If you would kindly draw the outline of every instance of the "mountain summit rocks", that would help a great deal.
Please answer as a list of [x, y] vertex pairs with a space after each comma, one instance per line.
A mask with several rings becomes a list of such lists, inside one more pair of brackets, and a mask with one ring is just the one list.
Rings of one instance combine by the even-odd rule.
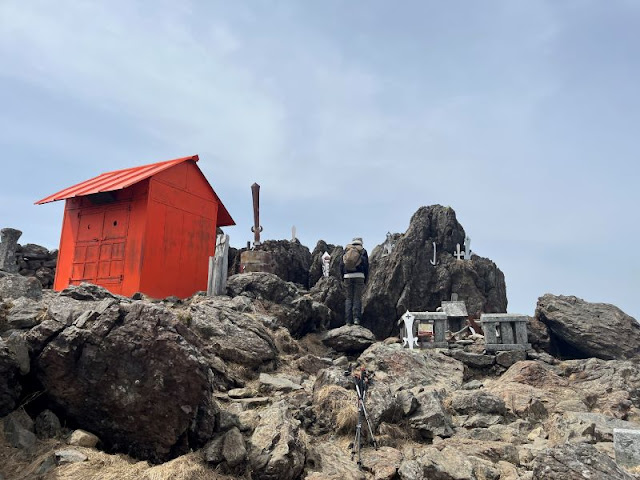
[[[452, 208], [435, 205], [421, 208], [412, 216], [408, 230], [397, 239], [391, 253], [383, 257], [383, 249], [375, 248], [370, 259], [370, 276], [363, 299], [364, 325], [375, 333], [378, 338], [383, 338], [395, 332], [397, 321], [406, 310], [417, 311], [435, 311], [444, 300], [450, 300], [452, 293], [457, 293], [460, 300], [465, 301], [469, 315], [479, 316], [480, 312], [493, 313], [506, 312], [507, 303], [504, 273], [490, 260], [473, 254], [469, 260], [458, 260], [452, 255], [459, 243], [462, 249], [466, 235]], [[432, 266], [434, 252], [433, 245], [435, 241], [437, 264]]]
[[605, 359], [624, 359], [634, 357], [640, 353], [640, 324], [632, 317], [613, 305], [601, 303], [590, 303], [574, 296], [567, 296], [546, 294], [538, 299], [535, 317], [549, 328], [552, 343], [562, 356], [583, 357], [595, 357]]

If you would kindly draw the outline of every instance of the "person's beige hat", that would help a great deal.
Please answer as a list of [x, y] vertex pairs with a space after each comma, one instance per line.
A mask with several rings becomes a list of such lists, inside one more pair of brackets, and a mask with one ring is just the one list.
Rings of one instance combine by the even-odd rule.
[[363, 241], [361, 237], [354, 237], [351, 242], [352, 245], [358, 245], [362, 246], [363, 245]]

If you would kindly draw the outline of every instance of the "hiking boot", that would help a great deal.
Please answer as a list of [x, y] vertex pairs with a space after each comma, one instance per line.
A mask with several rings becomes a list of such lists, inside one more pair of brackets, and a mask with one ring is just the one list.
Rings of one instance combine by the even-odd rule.
[[360, 325], [360, 319], [358, 318], [356, 318], [354, 322], [355, 325]]

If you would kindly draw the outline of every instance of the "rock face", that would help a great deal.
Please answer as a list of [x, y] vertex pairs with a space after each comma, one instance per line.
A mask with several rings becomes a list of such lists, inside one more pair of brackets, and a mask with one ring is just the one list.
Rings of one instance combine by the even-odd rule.
[[[421, 311], [435, 311], [443, 300], [449, 300], [452, 293], [458, 293], [459, 299], [466, 302], [467, 311], [473, 316], [483, 312], [506, 312], [507, 302], [504, 275], [492, 261], [475, 255], [469, 260], [457, 260], [453, 255], [458, 243], [463, 248], [466, 233], [457, 220], [453, 209], [435, 205], [420, 208], [412, 217], [408, 230], [396, 242], [391, 254], [383, 256], [380, 248], [370, 260], [370, 276], [363, 299], [364, 325], [375, 333], [379, 339], [388, 336], [397, 330], [396, 322], [406, 310]], [[436, 243], [438, 265], [432, 266], [433, 242]]]
[[625, 472], [606, 454], [599, 452], [594, 446], [584, 443], [568, 444], [552, 449], [547, 450], [544, 454], [537, 457], [534, 462], [533, 480], [572, 480], [595, 479], [620, 480], [631, 480], [635, 478]]
[[573, 358], [594, 357], [605, 359], [621, 359], [633, 357], [640, 353], [640, 325], [634, 318], [627, 315], [618, 308], [612, 305], [599, 303], [590, 303], [573, 296], [559, 296], [547, 294], [539, 298], [536, 310], [535, 317], [547, 326], [550, 332], [551, 340], [556, 349], [554, 353]]
[[35, 360], [37, 376], [54, 405], [75, 423], [98, 435], [105, 444], [111, 448], [128, 451], [134, 456], [155, 461], [166, 459], [187, 449], [200, 447], [210, 438], [216, 426], [217, 408], [212, 399], [210, 371], [201, 354], [192, 344], [198, 341], [171, 313], [162, 307], [146, 304], [137, 304], [130, 307], [128, 314], [114, 301], [101, 315], [82, 316], [51, 340]]

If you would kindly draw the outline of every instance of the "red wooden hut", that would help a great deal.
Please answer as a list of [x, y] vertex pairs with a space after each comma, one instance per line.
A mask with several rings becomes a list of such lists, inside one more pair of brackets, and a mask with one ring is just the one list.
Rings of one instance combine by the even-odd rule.
[[196, 164], [199, 159], [197, 155], [163, 162], [105, 173], [40, 200], [36, 204], [66, 199], [54, 289], [61, 290], [70, 285], [88, 282], [102, 286], [117, 294], [130, 295], [138, 291], [155, 298], [173, 295], [183, 298], [207, 287], [208, 257], [214, 254], [217, 227], [235, 225], [234, 221]]

